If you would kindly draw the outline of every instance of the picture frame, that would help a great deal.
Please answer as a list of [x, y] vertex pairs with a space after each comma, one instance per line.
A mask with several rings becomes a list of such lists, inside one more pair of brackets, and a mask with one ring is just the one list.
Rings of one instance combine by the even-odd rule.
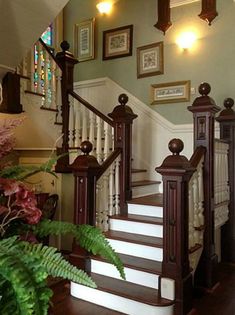
[[74, 25], [74, 55], [78, 60], [80, 62], [91, 60], [95, 58], [95, 18], [91, 18], [91, 19], [86, 20]]
[[151, 44], [140, 47], [137, 48], [137, 78], [141, 78], [149, 76], [159, 75], [164, 73], [164, 65], [163, 46], [163, 41]]
[[172, 103], [185, 102], [190, 101], [190, 94], [191, 82], [192, 81], [189, 80], [185, 81], [181, 81], [166, 83], [159, 84], [155, 84], [151, 85], [151, 104], [159, 104]]
[[133, 36], [133, 25], [129, 25], [105, 31], [103, 33], [103, 60], [105, 60], [124, 57], [133, 55], [132, 54]]

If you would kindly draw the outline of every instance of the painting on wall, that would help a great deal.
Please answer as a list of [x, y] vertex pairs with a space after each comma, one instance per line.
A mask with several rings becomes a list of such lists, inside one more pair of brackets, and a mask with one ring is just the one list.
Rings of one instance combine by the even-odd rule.
[[105, 60], [123, 57], [130, 56], [132, 55], [133, 33], [133, 25], [129, 25], [105, 31], [103, 33], [103, 60]]
[[95, 38], [94, 34], [95, 30], [95, 18], [90, 19], [77, 24], [75, 24], [74, 29], [74, 55], [77, 59], [78, 57], [79, 62], [90, 60], [95, 58]]
[[159, 104], [170, 103], [183, 102], [190, 101], [190, 91], [191, 83], [188, 79], [188, 81], [182, 81], [159, 84], [157, 84], [151, 85], [151, 104]]
[[164, 72], [163, 51], [163, 42], [158, 42], [152, 44], [140, 47], [137, 48], [137, 78], [141, 78], [149, 76], [157, 75], [165, 73]]

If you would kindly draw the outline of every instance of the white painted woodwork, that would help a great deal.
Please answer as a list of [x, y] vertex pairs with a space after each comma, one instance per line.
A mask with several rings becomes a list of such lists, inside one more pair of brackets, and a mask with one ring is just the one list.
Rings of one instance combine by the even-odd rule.
[[133, 243], [131, 243], [127, 241], [121, 241], [112, 239], [108, 239], [111, 245], [115, 250], [116, 251], [123, 254], [135, 256], [153, 260], [158, 261], [162, 261], [163, 257], [162, 255], [163, 253], [162, 248], [160, 248], [144, 245]]
[[142, 315], [146, 314], [151, 315], [173, 315], [173, 306], [162, 307], [154, 306], [142, 303], [132, 300], [119, 296], [110, 293], [95, 289], [90, 288], [71, 282], [71, 295], [86, 301], [100, 305], [107, 308], [112, 309], [125, 314], [134, 315]]
[[[125, 267], [124, 269], [126, 277], [126, 281], [137, 284], [145, 286], [156, 289], [158, 289], [158, 275], [148, 272], [141, 271], [136, 269]], [[111, 277], [117, 279], [122, 280], [119, 273], [116, 268], [116, 267], [109, 263], [96, 260], [92, 259], [91, 262], [91, 272]]]
[[140, 222], [136, 222], [127, 220], [121, 220], [113, 218], [110, 218], [109, 223], [111, 231], [112, 230], [125, 232], [130, 233], [139, 234], [156, 237], [163, 237], [163, 226], [161, 225], [144, 223]]
[[171, 300], [175, 300], [175, 280], [168, 278], [161, 277], [161, 297], [164, 298]]
[[147, 216], [156, 217], [162, 218], [163, 216], [163, 208], [159, 206], [152, 206], [137, 204], [128, 203], [128, 212], [129, 214], [138, 215], [143, 215]]
[[103, 230], [103, 231], [107, 231], [109, 227], [108, 216], [111, 215], [118, 214], [120, 209], [119, 208], [119, 175], [120, 159], [119, 155], [117, 158], [99, 179], [97, 182], [96, 193], [96, 217], [97, 223], [96, 221], [97, 226]]
[[153, 194], [159, 193], [159, 186], [157, 183], [155, 184], [140, 186], [132, 187], [132, 197], [135, 198], [136, 198]]

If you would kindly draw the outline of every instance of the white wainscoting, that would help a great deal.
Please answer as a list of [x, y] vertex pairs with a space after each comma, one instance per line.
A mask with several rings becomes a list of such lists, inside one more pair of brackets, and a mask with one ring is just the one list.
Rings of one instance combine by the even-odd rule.
[[87, 81], [78, 82], [74, 84], [74, 88], [77, 93], [105, 114], [112, 112], [113, 108], [118, 104], [118, 96], [122, 93], [128, 94], [129, 99], [128, 104], [132, 109], [134, 113], [138, 115], [138, 117], [133, 124], [133, 153], [132, 155], [134, 159], [133, 164], [134, 167], [146, 168], [149, 172], [150, 179], [156, 179], [161, 180], [160, 175], [156, 173], [155, 168], [156, 166], [160, 166], [166, 156], [170, 154], [168, 147], [168, 142], [173, 138], [181, 138], [185, 144], [185, 148], [183, 154], [189, 158], [191, 157], [193, 148], [193, 129], [192, 124], [174, 125], [152, 109], [109, 78], [106, 77]]

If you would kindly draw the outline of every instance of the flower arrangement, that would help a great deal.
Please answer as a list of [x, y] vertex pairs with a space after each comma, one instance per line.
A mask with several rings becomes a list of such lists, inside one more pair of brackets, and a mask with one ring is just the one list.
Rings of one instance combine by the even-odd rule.
[[[53, 292], [47, 287], [47, 276], [60, 277], [92, 287], [97, 287], [92, 279], [84, 272], [69, 264], [56, 249], [52, 247], [44, 246], [39, 242], [31, 242], [29, 236], [33, 236], [33, 240], [54, 234], [54, 235], [71, 233], [80, 246], [94, 254], [99, 254], [115, 265], [122, 277], [125, 278], [124, 269], [120, 259], [110, 246], [99, 229], [88, 225], [83, 225], [77, 226], [71, 223], [46, 220], [41, 219], [42, 212], [37, 206], [36, 198], [33, 192], [25, 185], [24, 180], [35, 173], [43, 171], [55, 174], [50, 170], [57, 158], [52, 158], [49, 162], [39, 167], [23, 167], [19, 165], [14, 166], [10, 166], [7, 160], [1, 163], [0, 168], [0, 311], [1, 315], [44, 315], [48, 314], [49, 302]], [[12, 120], [0, 125], [0, 158], [6, 156], [12, 149], [14, 144], [13, 135], [13, 129], [21, 122], [18, 120]]]

